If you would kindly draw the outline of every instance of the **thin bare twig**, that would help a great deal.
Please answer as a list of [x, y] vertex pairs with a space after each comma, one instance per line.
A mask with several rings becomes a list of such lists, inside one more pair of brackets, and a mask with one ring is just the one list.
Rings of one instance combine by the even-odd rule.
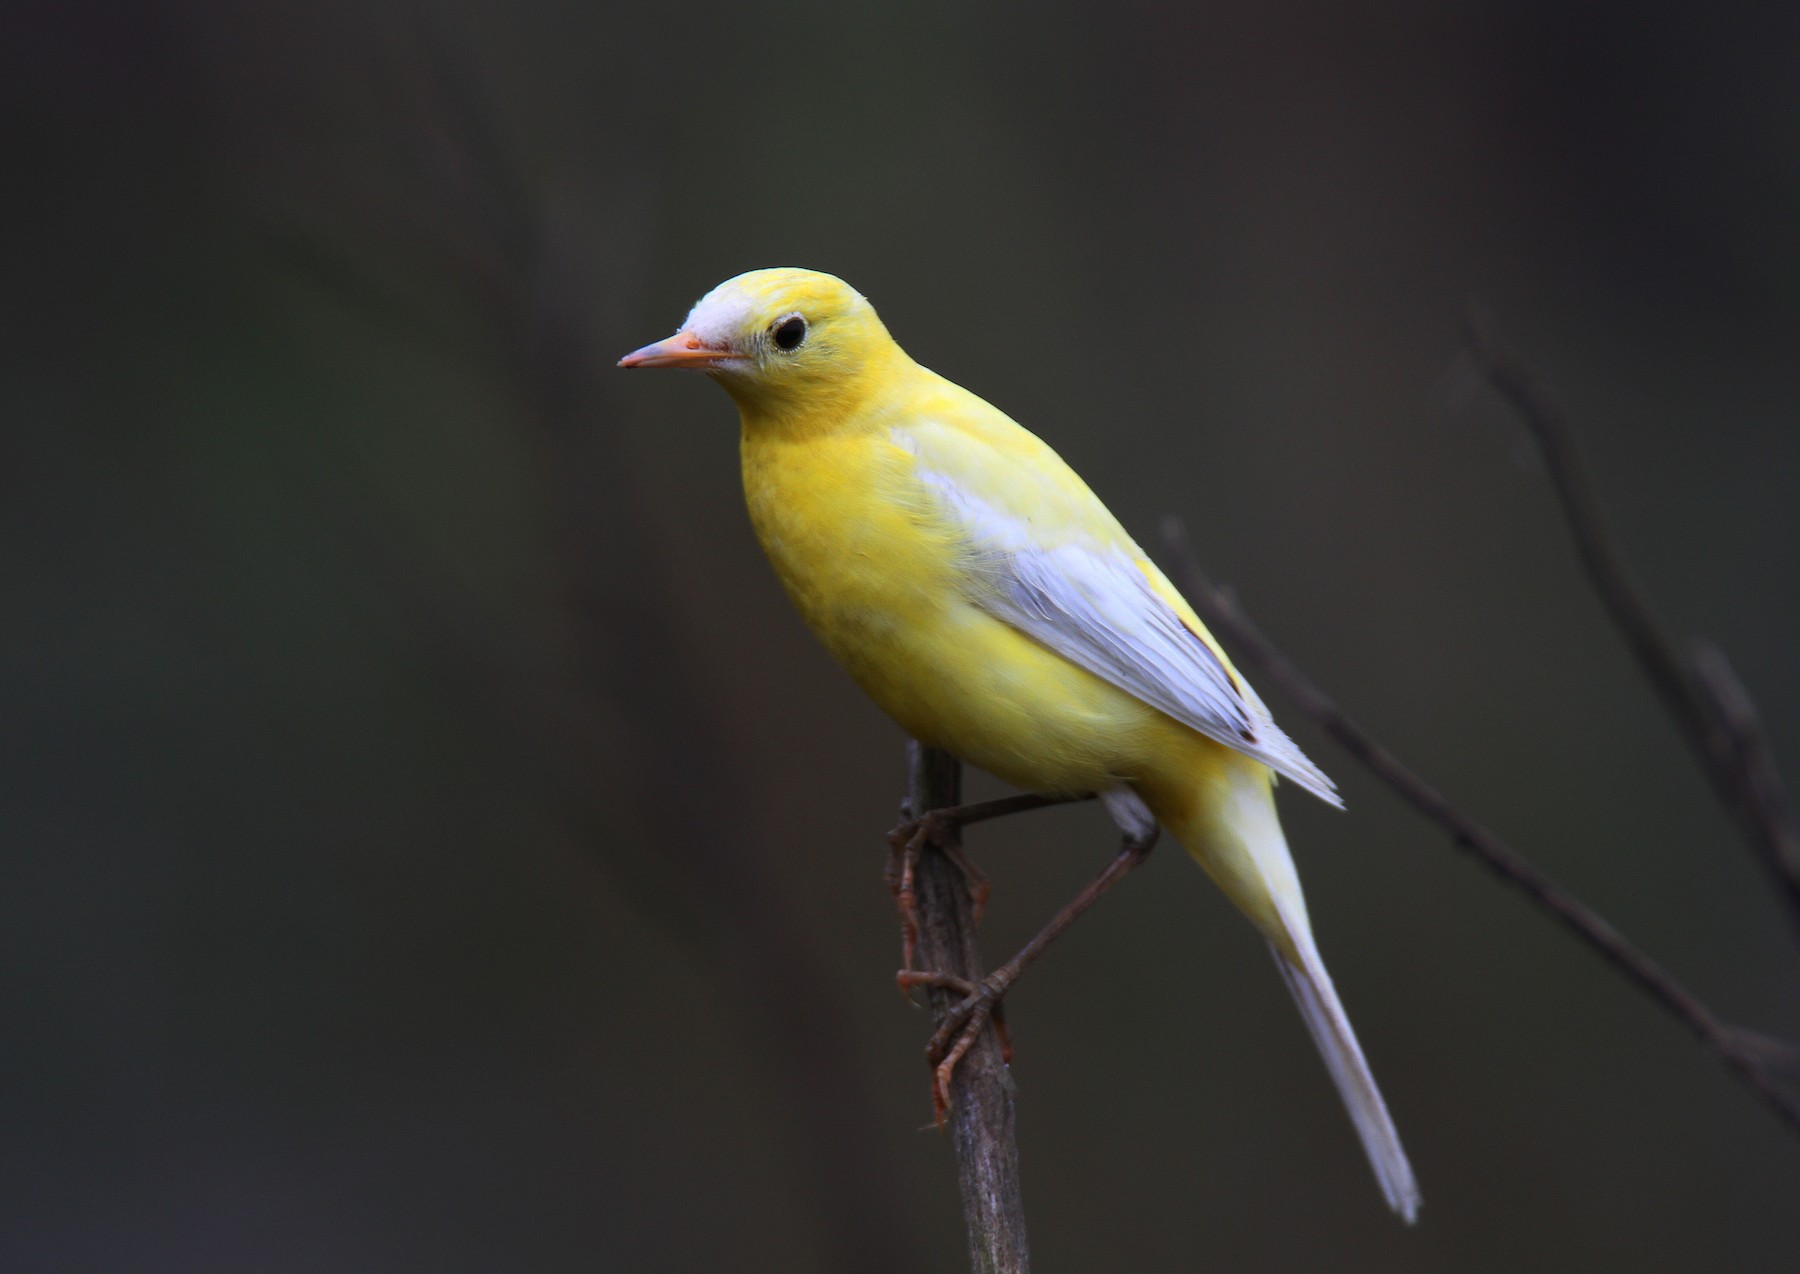
[[1643, 590], [1631, 574], [1601, 514], [1563, 410], [1516, 358], [1498, 349], [1478, 324], [1471, 322], [1468, 358], [1485, 381], [1518, 415], [1537, 442], [1584, 569], [1643, 672], [1695, 752], [1721, 802], [1736, 816], [1754, 852], [1776, 885], [1792, 921], [1800, 927], [1800, 832], [1748, 694], [1716, 649], [1707, 644], [1686, 652], [1653, 613]]
[[[991, 1021], [957, 1067], [950, 1085], [949, 1123], [958, 1163], [958, 1176], [974, 1274], [1028, 1274], [1029, 1257], [1020, 1183], [1019, 1153], [1015, 1133], [1014, 1086]], [[925, 837], [916, 871], [919, 958], [923, 967], [952, 976], [973, 987], [986, 976], [976, 941], [972, 902], [964, 876], [940, 847], [940, 839], [955, 844], [962, 823], [1057, 803], [1040, 798], [1011, 798], [960, 808], [961, 764], [940, 750], [908, 742], [909, 787], [904, 816], [914, 820], [935, 809], [958, 807], [958, 817], [935, 837]], [[933, 1018], [940, 1028], [965, 997], [946, 985], [926, 987]]]
[[1776, 851], [1771, 869], [1788, 888], [1796, 919], [1800, 921], [1800, 862], [1796, 862], [1794, 815], [1754, 702], [1724, 653], [1715, 643], [1701, 639], [1694, 643], [1693, 659], [1696, 678], [1716, 705], [1747, 794], [1758, 812], [1780, 834], [1766, 843]]
[[1360, 727], [1258, 629], [1230, 594], [1213, 583], [1193, 559], [1180, 521], [1171, 518], [1164, 521], [1164, 540], [1182, 590], [1208, 624], [1260, 675], [1280, 685], [1297, 706], [1365, 766], [1415, 808], [1448, 831], [1455, 842], [1536, 902], [1678, 1019], [1711, 1050], [1794, 1132], [1800, 1135], [1800, 1107], [1782, 1090], [1745, 1032], [1722, 1020], [1653, 960], [1619, 934], [1608, 921], [1567, 892], [1491, 832], [1468, 817]]

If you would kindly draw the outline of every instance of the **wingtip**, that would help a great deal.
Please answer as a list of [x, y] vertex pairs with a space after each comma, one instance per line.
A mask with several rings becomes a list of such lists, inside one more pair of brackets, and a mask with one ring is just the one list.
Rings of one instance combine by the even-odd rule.
[[1288, 758], [1282, 758], [1287, 764], [1273, 767], [1278, 775], [1285, 775], [1305, 790], [1333, 808], [1343, 812], [1347, 807], [1334, 782], [1294, 748], [1290, 741], [1289, 746], [1298, 763]]

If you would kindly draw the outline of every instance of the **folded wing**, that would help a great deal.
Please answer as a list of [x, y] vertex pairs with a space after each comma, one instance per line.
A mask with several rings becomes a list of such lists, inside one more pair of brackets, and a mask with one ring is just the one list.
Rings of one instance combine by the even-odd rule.
[[974, 456], [969, 451], [995, 451], [993, 441], [958, 430], [925, 426], [895, 440], [915, 456], [915, 474], [941, 516], [965, 545], [972, 601], [1072, 662], [1188, 726], [1271, 767], [1329, 803], [1342, 807], [1333, 784], [1275, 724], [1255, 692], [1236, 674], [1184, 600], [1079, 478], [1046, 445], [1013, 426], [1027, 443], [1003, 434], [998, 440], [1021, 454]]

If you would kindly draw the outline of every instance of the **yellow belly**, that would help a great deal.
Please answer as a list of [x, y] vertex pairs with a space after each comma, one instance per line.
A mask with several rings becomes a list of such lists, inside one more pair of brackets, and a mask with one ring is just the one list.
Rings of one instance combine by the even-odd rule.
[[1187, 753], [1204, 740], [1147, 705], [1027, 638], [969, 601], [956, 543], [908, 495], [909, 456], [879, 437], [812, 438], [800, 444], [746, 435], [743, 454], [746, 497], [753, 524], [775, 569], [806, 622], [863, 689], [908, 732], [1027, 790], [1067, 795], [1097, 790], [1143, 775], [1155, 758]]
[[[753, 524], [779, 576], [807, 623], [865, 691], [913, 737], [934, 744], [1020, 788], [1046, 794], [1077, 795], [1127, 784], [1273, 942], [1292, 945], [1267, 883], [1276, 870], [1295, 915], [1306, 914], [1272, 807], [1271, 773], [1258, 762], [1218, 744], [1031, 640], [971, 602], [954, 539], [907, 493], [910, 456], [875, 439], [810, 439], [802, 446], [746, 436], [744, 451], [746, 493]], [[1259, 855], [1241, 832], [1250, 826], [1275, 849]]]

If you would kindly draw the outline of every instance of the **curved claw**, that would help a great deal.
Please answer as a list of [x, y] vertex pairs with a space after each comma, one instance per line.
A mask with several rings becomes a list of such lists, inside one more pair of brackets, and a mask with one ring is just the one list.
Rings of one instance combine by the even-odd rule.
[[964, 992], [965, 999], [948, 1012], [925, 1048], [926, 1060], [934, 1071], [933, 1088], [934, 1123], [941, 1128], [950, 1105], [950, 1086], [957, 1067], [991, 1021], [994, 1027], [1004, 1063], [1010, 1064], [1014, 1053], [1004, 1019], [1002, 999], [1011, 981], [1001, 971], [973, 985], [964, 979], [944, 974], [917, 974], [912, 981], [912, 985], [931, 985]]
[[903, 969], [913, 969], [919, 934], [916, 876], [919, 857], [927, 843], [937, 846], [962, 872], [970, 894], [972, 920], [978, 926], [985, 913], [991, 893], [991, 884], [952, 834], [962, 825], [960, 819], [947, 811], [935, 810], [897, 826], [888, 833], [889, 861], [884, 875], [901, 919]]
[[944, 974], [902, 971], [898, 980], [904, 992], [922, 984], [960, 992], [968, 988], [961, 1002], [949, 1009], [927, 1046], [926, 1058], [934, 1073], [933, 1096], [936, 1121], [940, 1128], [949, 1106], [950, 1086], [957, 1066], [990, 1020], [994, 1023], [1005, 1061], [1011, 1062], [1012, 1050], [1004, 1029], [1000, 999], [1046, 948], [1119, 880], [1146, 859], [1154, 840], [1154, 835], [1138, 837], [1127, 835], [1121, 848], [1099, 875], [1060, 911], [1006, 964], [971, 987], [965, 979]]

